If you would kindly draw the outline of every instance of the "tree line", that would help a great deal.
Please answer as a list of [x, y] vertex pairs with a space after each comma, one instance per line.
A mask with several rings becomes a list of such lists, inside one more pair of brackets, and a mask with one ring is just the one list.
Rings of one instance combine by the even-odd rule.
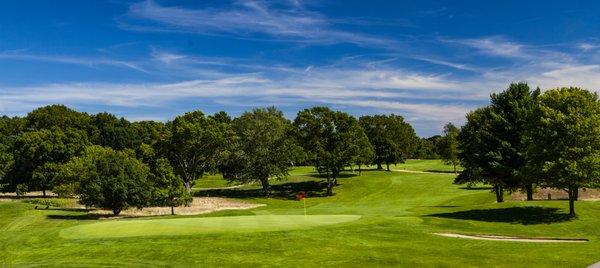
[[188, 112], [164, 123], [153, 121], [131, 122], [108, 113], [91, 114], [79, 112], [62, 105], [50, 105], [33, 110], [24, 117], [0, 117], [0, 186], [2, 191], [16, 191], [18, 195], [28, 191], [50, 191], [61, 196], [77, 196], [83, 205], [113, 210], [115, 216], [128, 207], [167, 206], [173, 207], [190, 202], [190, 193], [195, 181], [210, 173], [221, 173], [227, 181], [241, 183], [259, 182], [265, 195], [269, 194], [270, 180], [285, 178], [293, 165], [312, 165], [327, 181], [327, 195], [332, 195], [340, 172], [349, 167], [358, 166], [359, 173], [363, 166], [375, 164], [380, 169], [416, 156], [437, 157], [437, 150], [432, 148], [433, 140], [419, 139], [411, 126], [399, 115], [372, 115], [356, 118], [346, 113], [323, 107], [313, 107], [299, 112], [293, 121], [285, 118], [282, 112], [273, 107], [254, 109], [234, 119], [224, 112], [207, 115], [200, 111]]
[[545, 187], [563, 189], [569, 196], [569, 214], [575, 215], [574, 203], [578, 198], [578, 191], [583, 188], [597, 187], [600, 183], [600, 102], [597, 94], [583, 89], [573, 87], [552, 89], [542, 93], [539, 89], [532, 90], [526, 83], [513, 83], [503, 92], [491, 94], [489, 105], [475, 110], [467, 114], [467, 123], [460, 129], [446, 129], [444, 137], [456, 146], [449, 147], [445, 158], [449, 161], [458, 161], [465, 168], [456, 178], [455, 183], [462, 184], [484, 183], [492, 186], [498, 202], [503, 202], [504, 192], [524, 191], [527, 195], [527, 200], [533, 200], [533, 193], [537, 187]]

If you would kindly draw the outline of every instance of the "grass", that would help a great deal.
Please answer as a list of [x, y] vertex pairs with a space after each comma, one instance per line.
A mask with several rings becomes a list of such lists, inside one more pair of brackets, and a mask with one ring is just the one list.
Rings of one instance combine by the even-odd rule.
[[361, 217], [356, 215], [256, 215], [254, 216], [242, 216], [220, 217], [162, 219], [109, 221], [80, 225], [64, 229], [60, 233], [60, 237], [71, 239], [110, 238], [144, 236], [169, 236], [202, 234], [232, 232], [233, 233], [244, 233], [303, 229], [326, 225], [337, 224], [357, 220]]
[[[322, 197], [324, 186], [321, 179], [312, 175], [310, 168], [300, 168], [286, 181], [275, 182], [273, 197], [265, 198], [255, 194], [257, 187], [251, 185], [236, 189], [201, 191], [196, 195], [239, 197], [251, 202], [263, 203], [267, 206], [247, 211], [226, 211], [190, 217], [172, 216], [130, 220], [108, 219], [99, 220], [87, 217], [83, 211], [62, 209], [34, 210], [34, 205], [21, 202], [0, 202], [0, 265], [31, 266], [205, 266], [340, 266], [480, 267], [484, 266], [507, 267], [551, 266], [583, 267], [600, 260], [600, 202], [577, 202], [578, 218], [569, 218], [566, 213], [567, 201], [511, 201], [497, 205], [488, 189], [468, 190], [452, 184], [453, 174], [442, 174], [365, 171], [361, 177], [350, 174], [342, 177], [333, 197]], [[436, 232], [452, 232], [470, 234], [493, 234], [515, 236], [586, 238], [590, 242], [569, 244], [532, 244], [517, 242], [470, 240], [436, 236]], [[309, 196], [306, 201], [309, 214], [327, 218], [331, 215], [359, 215], [359, 219], [336, 222], [341, 219], [334, 216], [335, 224], [302, 224], [303, 202], [294, 200], [292, 194], [305, 189]], [[408, 169], [439, 170], [440, 161], [407, 161]], [[131, 236], [128, 232], [141, 234]]]

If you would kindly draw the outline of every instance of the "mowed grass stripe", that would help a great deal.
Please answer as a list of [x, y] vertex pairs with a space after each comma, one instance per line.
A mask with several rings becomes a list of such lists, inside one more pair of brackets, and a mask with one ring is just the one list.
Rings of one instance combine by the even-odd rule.
[[320, 226], [336, 224], [358, 220], [361, 216], [355, 215], [260, 215], [258, 216], [241, 216], [197, 218], [162, 219], [140, 220], [117, 220], [76, 226], [64, 229], [60, 232], [60, 236], [67, 239], [86, 239], [109, 238], [144, 236], [163, 236], [186, 235], [209, 233], [236, 232], [249, 233], [247, 232], [276, 231], [309, 228]]

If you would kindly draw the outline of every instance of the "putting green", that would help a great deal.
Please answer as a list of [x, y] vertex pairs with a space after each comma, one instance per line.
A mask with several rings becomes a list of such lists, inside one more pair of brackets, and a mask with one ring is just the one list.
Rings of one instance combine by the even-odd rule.
[[69, 239], [112, 238], [142, 236], [162, 236], [189, 235], [206, 233], [235, 232], [245, 233], [249, 232], [272, 231], [276, 231], [307, 228], [341, 223], [353, 221], [358, 219], [362, 216], [356, 215], [261, 215], [259, 216], [244, 216], [222, 217], [164, 219], [138, 220], [116, 220], [76, 226], [64, 229], [60, 233], [61, 237]]

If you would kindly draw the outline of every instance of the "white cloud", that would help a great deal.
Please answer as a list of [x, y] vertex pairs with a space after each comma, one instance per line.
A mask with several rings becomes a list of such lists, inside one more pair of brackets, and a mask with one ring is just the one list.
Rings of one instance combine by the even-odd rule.
[[130, 61], [120, 60], [110, 58], [94, 57], [77, 57], [65, 56], [43, 55], [27, 53], [24, 49], [16, 52], [12, 51], [8, 51], [0, 52], [0, 59], [9, 60], [29, 61], [48, 62], [67, 64], [77, 65], [90, 67], [101, 66], [110, 66], [123, 68], [127, 68], [146, 73], [149, 72], [141, 67], [138, 63]]
[[120, 26], [126, 30], [143, 31], [183, 32], [212, 35], [225, 35], [241, 38], [260, 39], [267, 35], [271, 41], [290, 41], [325, 44], [338, 43], [351, 43], [363, 46], [385, 46], [390, 47], [395, 43], [391, 40], [359, 33], [337, 30], [329, 20], [320, 14], [306, 10], [298, 3], [282, 8], [276, 8], [267, 2], [257, 1], [240, 1], [225, 9], [210, 8], [192, 9], [174, 6], [162, 6], [150, 0], [130, 5], [128, 16], [119, 20]]

